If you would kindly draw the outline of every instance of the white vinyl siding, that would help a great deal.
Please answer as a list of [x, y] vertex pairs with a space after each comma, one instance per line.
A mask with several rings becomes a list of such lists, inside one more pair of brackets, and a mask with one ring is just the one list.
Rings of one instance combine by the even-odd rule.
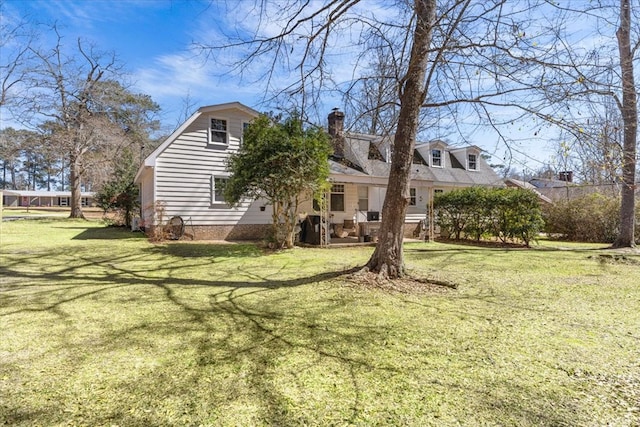
[[215, 117], [226, 120], [227, 137], [228, 145], [222, 149], [210, 145], [209, 137], [211, 116], [204, 114], [191, 123], [157, 158], [155, 172], [155, 200], [164, 203], [164, 221], [176, 215], [182, 216], [184, 220], [194, 225], [270, 224], [270, 210], [260, 211], [259, 207], [265, 205], [264, 201], [245, 202], [236, 207], [230, 208], [227, 204], [221, 203], [212, 204], [212, 176], [219, 177], [229, 176], [225, 165], [229, 154], [238, 150], [243, 131], [243, 123], [250, 121], [253, 117], [238, 110], [226, 110], [221, 112], [217, 112]]

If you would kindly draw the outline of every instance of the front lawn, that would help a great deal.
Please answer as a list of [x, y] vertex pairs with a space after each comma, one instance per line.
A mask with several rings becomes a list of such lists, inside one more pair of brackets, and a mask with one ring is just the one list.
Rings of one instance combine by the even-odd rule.
[[62, 220], [25, 220], [1, 223], [0, 235], [0, 425], [189, 426], [409, 425], [414, 426], [496, 425], [507, 426], [640, 426], [640, 255], [602, 250], [603, 246], [545, 242], [530, 250], [490, 248], [437, 243], [409, 243], [405, 245], [407, 266], [417, 275], [455, 282], [459, 288], [423, 289], [414, 293], [391, 292], [352, 283], [342, 273], [366, 262], [373, 248], [296, 249], [279, 253], [264, 253], [252, 244], [150, 243], [141, 235], [91, 222]]

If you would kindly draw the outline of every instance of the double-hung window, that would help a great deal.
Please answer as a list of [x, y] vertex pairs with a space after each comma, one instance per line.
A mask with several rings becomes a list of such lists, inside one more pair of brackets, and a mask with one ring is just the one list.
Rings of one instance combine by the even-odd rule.
[[363, 211], [368, 211], [369, 207], [368, 198], [368, 187], [364, 186], [359, 186], [358, 189], [358, 210]]
[[224, 197], [224, 189], [228, 178], [224, 177], [217, 176], [211, 175], [211, 205], [218, 204], [226, 204]]
[[432, 162], [432, 166], [437, 167], [442, 167], [442, 150], [438, 149], [432, 149], [431, 152]]
[[416, 201], [416, 188], [410, 188], [410, 192], [409, 203], [410, 206], [416, 206], [417, 202]]
[[477, 158], [476, 154], [468, 154], [468, 169], [471, 170], [477, 170]]
[[211, 118], [210, 135], [210, 143], [213, 144], [224, 145], [228, 145], [228, 139], [227, 122], [226, 120]]
[[332, 211], [345, 212], [345, 202], [344, 198], [345, 194], [344, 195], [345, 188], [343, 184], [334, 184], [331, 189], [330, 202], [330, 210]]

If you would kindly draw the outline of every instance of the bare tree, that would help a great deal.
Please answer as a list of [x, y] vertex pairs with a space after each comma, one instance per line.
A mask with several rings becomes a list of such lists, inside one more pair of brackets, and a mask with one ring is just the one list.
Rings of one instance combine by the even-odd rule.
[[620, 0], [620, 23], [616, 34], [619, 48], [622, 89], [622, 100], [620, 108], [624, 125], [623, 138], [623, 154], [622, 179], [623, 183], [620, 219], [620, 232], [613, 246], [614, 248], [627, 247], [634, 247], [635, 214], [636, 166], [638, 119], [637, 92], [633, 65], [634, 53], [640, 45], [640, 38], [632, 50], [631, 43], [631, 5], [630, 0]]
[[86, 171], [85, 159], [90, 151], [114, 138], [118, 138], [117, 131], [102, 113], [98, 95], [101, 81], [117, 74], [120, 70], [113, 55], [106, 55], [95, 50], [93, 46], [86, 46], [78, 39], [76, 46], [78, 55], [72, 56], [68, 55], [63, 42], [63, 38], [57, 27], [53, 25], [52, 30], [56, 37], [55, 46], [51, 49], [33, 47], [31, 50], [36, 57], [35, 70], [30, 76], [30, 80], [23, 98], [24, 111], [28, 112], [29, 116], [26, 120], [32, 123], [42, 117], [48, 121], [47, 127], [52, 131], [50, 140], [66, 152], [69, 169], [69, 184], [71, 191], [71, 218], [84, 218], [81, 203], [82, 180]]
[[433, 29], [436, 16], [436, 0], [416, 0], [415, 5], [416, 21], [408, 67], [399, 93], [400, 107], [397, 130], [394, 139], [394, 144], [388, 190], [383, 205], [382, 213], [383, 219], [380, 230], [380, 238], [375, 250], [366, 266], [371, 271], [376, 272], [384, 278], [397, 278], [404, 275], [403, 243], [404, 235], [404, 220], [409, 201], [410, 172], [421, 110], [429, 89], [429, 84], [425, 82]]
[[[632, 8], [630, 0], [622, 0], [618, 3], [611, 0], [586, 4], [579, 1], [574, 9], [571, 3], [549, 3], [556, 13], [551, 12], [547, 28], [550, 36], [535, 35], [520, 55], [523, 61], [539, 64], [540, 90], [547, 95], [547, 106], [541, 111], [536, 112], [537, 116], [560, 127], [577, 140], [594, 142], [600, 138], [612, 151], [605, 153], [611, 160], [616, 158], [616, 150], [620, 149], [622, 154], [621, 164], [612, 180], [621, 183], [622, 193], [619, 236], [612, 247], [634, 247], [634, 221], [636, 178], [638, 113], [637, 108], [637, 83], [634, 76], [634, 61], [638, 60], [638, 49], [640, 45], [640, 8]], [[569, 22], [584, 21], [592, 30], [586, 34], [568, 31]], [[590, 135], [585, 135], [586, 131], [593, 128], [594, 120], [602, 125]], [[620, 113], [613, 115], [606, 112], [613, 103]], [[612, 28], [618, 28], [613, 38]]]
[[[233, 69], [249, 74], [252, 64], [264, 71], [256, 78], [272, 86], [279, 78], [279, 64], [292, 65], [298, 77], [289, 76], [277, 93], [289, 98], [298, 96], [297, 106], [306, 112], [307, 107], [318, 104], [323, 89], [334, 83], [329, 61], [339, 49], [352, 49], [355, 73], [361, 68], [359, 64], [376, 63], [371, 55], [390, 58], [367, 76], [354, 78], [362, 85], [353, 84], [346, 90], [374, 89], [370, 94], [372, 104], [359, 109], [365, 115], [371, 113], [370, 129], [385, 131], [379, 115], [387, 107], [398, 112], [393, 145], [391, 169], [383, 212], [381, 231], [376, 250], [367, 264], [367, 268], [383, 277], [396, 278], [404, 275], [403, 250], [402, 244], [404, 221], [409, 195], [409, 175], [416, 136], [422, 120], [448, 118], [447, 126], [457, 124], [453, 117], [471, 113], [483, 115], [489, 125], [498, 128], [499, 122], [493, 118], [491, 108], [507, 105], [516, 108], [520, 104], [512, 99], [516, 94], [529, 88], [522, 83], [528, 75], [521, 61], [509, 53], [520, 41], [512, 23], [516, 15], [524, 12], [505, 11], [505, 0], [497, 0], [481, 3], [464, 0], [450, 0], [437, 4], [435, 0], [398, 1], [377, 14], [358, 7], [358, 0], [347, 1], [331, 0], [312, 10], [307, 3], [289, 3], [273, 12], [263, 3], [257, 3], [258, 27], [273, 20], [282, 23], [282, 28], [274, 34], [272, 26], [265, 34], [259, 27], [252, 32], [239, 31], [227, 37], [227, 43], [216, 45], [199, 44], [199, 48], [209, 55], [244, 49], [242, 56], [230, 65]], [[219, 64], [225, 57], [215, 57]], [[340, 94], [345, 91], [338, 85]]]
[[[358, 0], [329, 0], [314, 9], [306, 2], [290, 2], [274, 10], [265, 2], [257, 2], [253, 14], [259, 17], [254, 29], [244, 28], [227, 36], [223, 43], [197, 45], [220, 65], [229, 55], [214, 56], [220, 52], [237, 53], [227, 65], [245, 77], [255, 70], [261, 70], [254, 78], [266, 83], [269, 89], [277, 88], [274, 95], [296, 100], [296, 106], [305, 113], [319, 102], [329, 87], [351, 99], [365, 87], [369, 99], [354, 109], [369, 120], [365, 128], [385, 131], [379, 119], [385, 108], [392, 106], [398, 112], [390, 176], [379, 241], [368, 267], [382, 276], [399, 277], [404, 273], [402, 246], [403, 225], [408, 187], [410, 161], [418, 129], [441, 127], [458, 134], [464, 141], [479, 125], [491, 128], [502, 142], [509, 144], [512, 138], [506, 129], [516, 121], [527, 120], [532, 128], [552, 125], [578, 135], [583, 127], [569, 120], [572, 103], [582, 95], [611, 93], [610, 89], [586, 87], [591, 80], [602, 80], [603, 68], [593, 67], [593, 51], [574, 50], [569, 22], [578, 12], [542, 1], [517, 1], [491, 0], [483, 3], [464, 0], [395, 2], [378, 11], [360, 7]], [[353, 70], [351, 83], [336, 81], [330, 65], [339, 59], [351, 58]], [[395, 94], [389, 97], [389, 88], [395, 88]], [[387, 59], [378, 62], [374, 57]], [[548, 19], [548, 12], [556, 12]]]
[[397, 68], [401, 66], [394, 58], [388, 56], [381, 46], [372, 43], [371, 49], [376, 52], [366, 68], [368, 75], [362, 76], [350, 84], [344, 94], [345, 110], [348, 121], [348, 128], [352, 131], [375, 135], [391, 135], [397, 126], [399, 110], [397, 100], [398, 89]]
[[35, 36], [31, 26], [26, 22], [22, 20], [14, 21], [12, 17], [4, 13], [4, 1], [0, 1], [0, 15], [3, 15], [0, 24], [0, 108], [19, 98], [14, 97], [19, 87], [25, 83], [30, 70], [29, 67], [33, 54], [31, 49]]
[[619, 109], [611, 97], [603, 97], [602, 103], [590, 103], [587, 107], [588, 119], [584, 125], [584, 131], [577, 134], [566, 132], [560, 133], [556, 142], [556, 163], [559, 171], [573, 171], [576, 181], [597, 185], [619, 183], [622, 175], [622, 162], [623, 124]]
[[134, 151], [141, 153], [150, 131], [158, 128], [153, 116], [159, 109], [149, 96], [130, 93], [120, 82], [124, 77], [121, 67], [116, 60], [115, 54], [102, 53], [93, 46], [79, 39], [71, 49], [63, 43], [63, 37], [55, 24], [52, 28], [55, 40], [52, 48], [30, 47], [34, 59], [29, 79], [25, 83], [20, 106], [23, 120], [33, 127], [38, 124], [49, 142], [65, 155], [69, 173], [69, 187], [71, 191], [71, 218], [82, 218], [81, 190], [88, 190], [104, 181], [110, 174], [111, 161], [117, 158], [123, 144], [141, 147]]

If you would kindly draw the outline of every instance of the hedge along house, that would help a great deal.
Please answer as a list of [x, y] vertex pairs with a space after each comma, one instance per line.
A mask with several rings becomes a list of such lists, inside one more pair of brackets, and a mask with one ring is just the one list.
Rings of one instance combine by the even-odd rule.
[[[331, 192], [328, 196], [328, 214], [331, 223], [348, 228], [354, 223], [379, 222], [386, 191], [391, 162], [393, 135], [381, 136], [344, 132], [344, 114], [336, 109], [328, 117], [328, 127], [334, 149], [334, 153], [330, 161], [332, 186]], [[504, 187], [502, 180], [481, 156], [481, 149], [476, 146], [457, 148], [451, 147], [443, 141], [437, 140], [426, 143], [422, 142], [416, 143], [410, 184], [409, 205], [405, 220], [405, 236], [419, 235], [418, 225], [429, 230], [421, 230], [431, 236], [435, 233], [434, 222], [428, 207], [435, 194], [461, 188], [476, 186]], [[305, 209], [314, 210], [309, 203]]]
[[[186, 230], [198, 239], [259, 239], [265, 236], [271, 224], [271, 209], [264, 200], [248, 201], [231, 208], [223, 199], [220, 186], [229, 175], [226, 169], [228, 156], [241, 146], [244, 127], [260, 113], [240, 103], [235, 102], [203, 107], [197, 111], [144, 160], [134, 179], [140, 188], [142, 222], [148, 229], [159, 223], [165, 223], [174, 216], [180, 216], [186, 224]], [[309, 197], [300, 207], [301, 219], [307, 214], [323, 217], [335, 232], [340, 226], [361, 233], [364, 225], [366, 235], [378, 226], [385, 196], [390, 165], [392, 138], [344, 132], [344, 113], [335, 110], [327, 117], [334, 153], [329, 160], [331, 187], [322, 211]], [[411, 236], [417, 224], [428, 217], [428, 203], [436, 192], [477, 185], [486, 186], [504, 186], [501, 180], [480, 155], [481, 150], [475, 146], [453, 149], [442, 141], [416, 144], [410, 194], [410, 204], [406, 218], [405, 235]]]

